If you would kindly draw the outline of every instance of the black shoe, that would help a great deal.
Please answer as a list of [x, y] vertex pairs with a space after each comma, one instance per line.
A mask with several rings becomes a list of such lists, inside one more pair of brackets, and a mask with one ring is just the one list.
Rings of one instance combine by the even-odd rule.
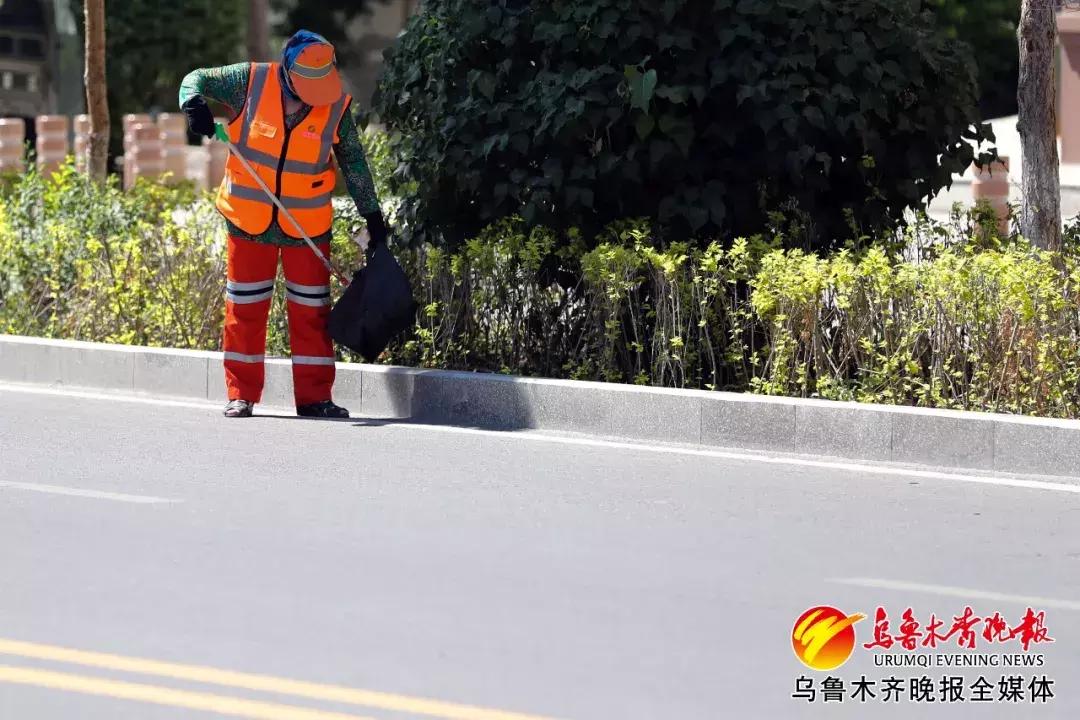
[[349, 412], [344, 408], [338, 406], [329, 400], [296, 407], [298, 416], [316, 418], [342, 419], [349, 418]]
[[240, 399], [228, 401], [223, 413], [225, 417], [232, 418], [238, 418], [251, 417], [253, 414], [254, 403]]

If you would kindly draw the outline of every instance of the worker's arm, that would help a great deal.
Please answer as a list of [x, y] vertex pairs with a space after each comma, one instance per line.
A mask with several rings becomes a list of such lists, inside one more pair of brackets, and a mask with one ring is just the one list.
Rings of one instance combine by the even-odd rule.
[[207, 136], [213, 136], [213, 116], [205, 101], [210, 100], [226, 106], [230, 114], [230, 120], [235, 118], [241, 111], [245, 102], [250, 74], [250, 63], [241, 63], [222, 67], [198, 69], [191, 72], [182, 81], [179, 93], [179, 103], [188, 118], [189, 126], [193, 132]]
[[360, 215], [364, 216], [371, 239], [370, 249], [385, 243], [387, 232], [374, 184], [360, 137], [359, 131], [350, 109], [346, 110], [338, 131], [339, 142], [334, 145], [335, 154], [345, 179], [347, 189], [355, 204]]
[[242, 109], [246, 99], [251, 67], [249, 63], [240, 63], [221, 67], [196, 69], [189, 73], [182, 81], [179, 93], [179, 102], [181, 107], [195, 96], [200, 96], [208, 100], [217, 102], [228, 107], [231, 113], [230, 119], [234, 119]]

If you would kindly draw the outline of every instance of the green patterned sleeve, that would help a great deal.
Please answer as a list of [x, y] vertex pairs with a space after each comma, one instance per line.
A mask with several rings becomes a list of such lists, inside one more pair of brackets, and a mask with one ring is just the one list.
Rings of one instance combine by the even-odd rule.
[[231, 119], [239, 114], [245, 102], [250, 74], [250, 63], [240, 63], [221, 67], [197, 69], [189, 73], [182, 81], [179, 94], [179, 102], [181, 106], [193, 96], [200, 95], [208, 100], [217, 102], [228, 107], [231, 113]]
[[334, 147], [336, 157], [345, 179], [347, 189], [361, 215], [366, 215], [381, 211], [371, 173], [360, 137], [359, 130], [349, 108], [346, 111], [339, 128], [339, 141]]

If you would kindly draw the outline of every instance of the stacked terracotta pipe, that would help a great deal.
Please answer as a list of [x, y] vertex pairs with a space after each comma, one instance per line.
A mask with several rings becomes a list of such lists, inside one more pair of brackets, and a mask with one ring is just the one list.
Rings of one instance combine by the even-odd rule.
[[[122, 170], [124, 189], [132, 188], [138, 178], [166, 178], [171, 181], [188, 179], [201, 189], [212, 190], [222, 182], [228, 150], [224, 144], [206, 138], [201, 146], [188, 146], [186, 120], [181, 113], [161, 113], [155, 121], [149, 114], [127, 114], [122, 119], [124, 134], [124, 154], [117, 162], [118, 169]], [[90, 130], [89, 115], [77, 115], [73, 122], [66, 116], [40, 116], [35, 119], [36, 141], [34, 148], [40, 172], [53, 172], [60, 168], [69, 155], [73, 153], [77, 171], [85, 172]], [[24, 121], [18, 118], [0, 118], [0, 172], [24, 172], [26, 159], [26, 131]]]
[[67, 116], [55, 115], [37, 116], [35, 124], [37, 165], [42, 175], [58, 171], [66, 160], [70, 150], [69, 144], [70, 122]]
[[11, 172], [22, 173], [25, 168], [25, 125], [21, 119], [0, 119], [0, 173]]
[[128, 114], [123, 117], [124, 140], [123, 173], [123, 186], [125, 190], [133, 187], [139, 178], [157, 178], [163, 173], [164, 167], [160, 129], [153, 122], [150, 116], [145, 114]]
[[169, 113], [163, 113], [158, 116], [157, 124], [160, 129], [161, 136], [163, 168], [170, 182], [180, 181], [187, 177], [186, 149], [187, 145], [187, 125], [185, 117], [181, 114]]
[[997, 218], [999, 231], [1002, 237], [1007, 236], [1009, 231], [1009, 157], [1001, 157], [999, 162], [995, 162], [982, 168], [972, 164], [972, 171], [974, 175], [972, 186], [973, 201], [977, 204], [987, 204], [992, 208]]

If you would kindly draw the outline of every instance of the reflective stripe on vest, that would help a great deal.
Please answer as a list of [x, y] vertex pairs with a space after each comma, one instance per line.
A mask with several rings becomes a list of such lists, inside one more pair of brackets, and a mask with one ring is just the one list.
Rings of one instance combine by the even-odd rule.
[[[283, 167], [283, 171], [301, 174], [317, 174], [329, 170], [329, 161], [318, 164], [286, 159]], [[276, 168], [280, 159], [249, 147], [237, 146], [242, 156], [250, 162], [257, 163]]]
[[[330, 192], [309, 198], [301, 198], [284, 195], [278, 196], [282, 203], [288, 210], [318, 208], [330, 202], [334, 194]], [[273, 205], [261, 188], [253, 188], [244, 186], [234, 185], [230, 191], [231, 197]]]
[[[239, 154], [247, 160], [298, 223], [298, 228], [283, 215], [277, 218], [279, 226], [291, 237], [320, 235], [330, 230], [332, 223], [332, 198], [337, 175], [330, 160], [338, 128], [351, 98], [345, 94], [334, 106], [313, 107], [295, 128], [286, 129], [278, 63], [252, 65], [248, 93], [243, 112], [229, 124], [229, 135]], [[258, 235], [268, 231], [278, 210], [239, 161], [230, 155], [226, 168], [226, 175], [218, 194], [217, 206], [224, 216], [247, 233]]]

